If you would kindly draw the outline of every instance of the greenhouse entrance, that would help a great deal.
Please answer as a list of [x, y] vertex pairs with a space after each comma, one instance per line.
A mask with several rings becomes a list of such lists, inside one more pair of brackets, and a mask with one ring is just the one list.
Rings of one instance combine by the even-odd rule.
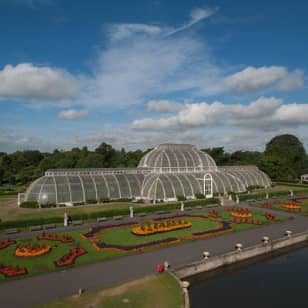
[[212, 198], [213, 196], [213, 179], [211, 174], [205, 174], [204, 177], [203, 182], [204, 180], [204, 194], [206, 198]]

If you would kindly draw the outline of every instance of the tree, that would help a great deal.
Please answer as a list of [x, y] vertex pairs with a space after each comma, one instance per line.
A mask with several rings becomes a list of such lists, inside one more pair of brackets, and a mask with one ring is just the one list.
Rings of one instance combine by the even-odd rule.
[[266, 146], [266, 149], [264, 153], [264, 157], [261, 162], [259, 166], [273, 178], [273, 179], [290, 180], [298, 179], [303, 172], [306, 167], [308, 162], [306, 153], [303, 145], [295, 135], [285, 134], [274, 137]]
[[100, 154], [102, 158], [103, 166], [104, 167], [113, 167], [114, 165], [114, 161], [116, 152], [114, 148], [110, 145], [106, 143], [102, 142], [95, 150], [95, 153]]
[[230, 164], [231, 155], [229, 153], [225, 152], [224, 147], [213, 147], [215, 148], [210, 148], [202, 149], [202, 151], [210, 155], [215, 161], [217, 165], [226, 165]]

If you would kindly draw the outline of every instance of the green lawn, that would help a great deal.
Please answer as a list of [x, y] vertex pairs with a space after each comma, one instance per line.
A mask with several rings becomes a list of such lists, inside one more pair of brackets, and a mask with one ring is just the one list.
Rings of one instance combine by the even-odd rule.
[[306, 190], [308, 194], [308, 184], [307, 187], [303, 187], [294, 185], [295, 186], [289, 185], [277, 185], [269, 188], [262, 188], [254, 189], [253, 188], [252, 193], [262, 193], [266, 194], [268, 191], [269, 195], [271, 192], [273, 193], [277, 192], [293, 190], [293, 192], [301, 191]]
[[183, 297], [181, 288], [177, 282], [169, 273], [165, 272], [166, 273], [149, 276], [135, 281], [133, 281], [120, 286], [109, 289], [86, 292], [82, 295], [80, 297], [74, 296], [58, 300], [51, 303], [39, 306], [41, 308], [50, 308], [87, 307], [122, 308], [178, 308], [183, 307]]
[[132, 227], [131, 226], [105, 231], [99, 234], [99, 239], [109, 244], [127, 245], [131, 245], [144, 243], [157, 240], [173, 237], [180, 239], [185, 239], [185, 236], [192, 233], [218, 228], [220, 227], [218, 223], [214, 221], [206, 219], [199, 218], [183, 218], [184, 220], [188, 220], [192, 223], [192, 227], [186, 229], [178, 230], [151, 235], [145, 236], [137, 236], [132, 234], [131, 231]]
[[[88, 253], [77, 258], [75, 264], [78, 266], [129, 254], [135, 252], [125, 252], [109, 250], [105, 250], [97, 251], [89, 240], [80, 236], [89, 230], [77, 230], [58, 234], [71, 236], [76, 240], [72, 243], [64, 243], [44, 240], [39, 242], [53, 246], [51, 252], [43, 256], [28, 258], [20, 258], [13, 255], [17, 245], [23, 245], [27, 243], [34, 243], [39, 241], [35, 237], [28, 239], [19, 239], [16, 244], [0, 250], [0, 263], [6, 265], [13, 266], [26, 267], [28, 271], [28, 276], [58, 270], [54, 262], [59, 259], [65, 254], [69, 252], [69, 248], [79, 246], [86, 249]], [[193, 233], [209, 230], [214, 230], [220, 227], [219, 221], [232, 221], [231, 212], [221, 211], [217, 220], [194, 217], [187, 217], [180, 218], [191, 222], [192, 226], [189, 228], [161, 233], [147, 236], [141, 236], [133, 235], [131, 232], [133, 226], [125, 226], [118, 228], [104, 230], [97, 234], [99, 240], [108, 244], [127, 245], [134, 245], [173, 237], [178, 238], [181, 242], [189, 240], [189, 236]], [[248, 224], [232, 224], [233, 231], [240, 231], [257, 227], [256, 225]], [[253, 219], [261, 221], [265, 223], [270, 223], [265, 217], [258, 213], [253, 213]], [[9, 280], [0, 274], [0, 281]], [[207, 214], [204, 212], [199, 214]]]

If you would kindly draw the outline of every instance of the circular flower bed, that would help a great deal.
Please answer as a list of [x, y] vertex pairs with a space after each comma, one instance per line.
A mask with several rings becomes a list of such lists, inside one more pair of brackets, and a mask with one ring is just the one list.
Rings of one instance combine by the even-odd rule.
[[43, 244], [34, 244], [30, 243], [26, 245], [16, 248], [15, 252], [15, 256], [20, 257], [26, 257], [26, 258], [30, 257], [34, 257], [43, 255], [49, 253], [51, 250], [51, 246]]
[[131, 232], [135, 235], [143, 235], [141, 236], [150, 235], [177, 230], [186, 228], [190, 228], [192, 225], [192, 223], [184, 220], [165, 220], [167, 221], [155, 222], [150, 222], [145, 224], [141, 224], [133, 228]]

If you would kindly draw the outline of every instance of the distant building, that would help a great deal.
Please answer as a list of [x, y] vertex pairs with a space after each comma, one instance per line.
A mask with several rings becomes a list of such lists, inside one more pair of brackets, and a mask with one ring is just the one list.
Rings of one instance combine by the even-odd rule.
[[189, 199], [195, 199], [197, 194], [203, 194], [207, 197], [211, 197], [214, 193], [227, 194], [233, 192], [237, 193], [244, 192], [251, 186], [269, 187], [272, 183], [269, 177], [255, 166], [217, 166], [213, 158], [192, 145], [186, 144], [162, 144], [153, 149], [142, 158], [137, 168], [123, 168], [109, 169], [105, 168], [91, 169], [54, 169], [46, 171], [44, 176], [33, 182], [21, 199], [25, 201], [36, 201], [40, 204], [63, 204], [70, 205], [74, 203], [92, 203], [98, 202], [105, 198], [114, 199], [142, 199], [149, 202], [166, 201], [176, 201], [180, 196]]

